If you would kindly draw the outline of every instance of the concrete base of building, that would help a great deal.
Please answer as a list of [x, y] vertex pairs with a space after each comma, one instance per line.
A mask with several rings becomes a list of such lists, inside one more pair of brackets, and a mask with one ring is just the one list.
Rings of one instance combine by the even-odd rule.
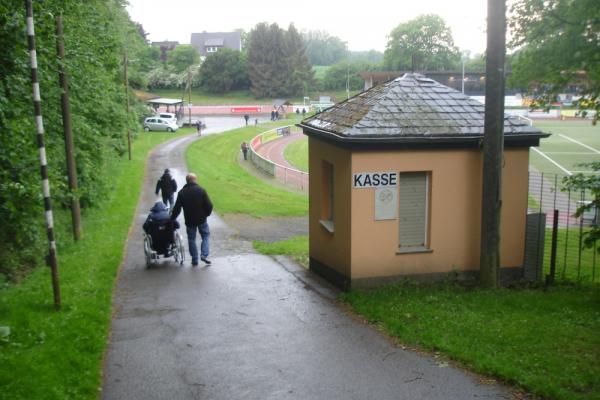
[[[347, 291], [353, 288], [372, 288], [384, 285], [406, 281], [421, 283], [429, 283], [449, 281], [460, 282], [468, 285], [477, 283], [479, 278], [479, 271], [474, 270], [466, 271], [454, 271], [434, 273], [416, 274], [407, 274], [391, 276], [353, 279], [344, 275], [330, 267], [311, 257], [309, 261], [309, 266], [310, 270], [321, 276], [334, 285], [342, 290]], [[523, 280], [523, 267], [504, 267], [500, 269], [500, 285], [507, 286]]]

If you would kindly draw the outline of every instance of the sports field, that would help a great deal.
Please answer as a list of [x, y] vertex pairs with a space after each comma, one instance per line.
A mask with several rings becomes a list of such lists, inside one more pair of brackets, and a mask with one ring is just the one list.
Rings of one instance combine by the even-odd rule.
[[579, 172], [590, 172], [586, 168], [577, 164], [600, 161], [600, 124], [593, 126], [589, 120], [557, 121], [534, 121], [534, 125], [544, 132], [553, 134], [548, 138], [542, 139], [539, 148], [531, 148], [530, 155], [530, 166], [537, 171], [547, 173], [555, 173], [561, 175], [568, 175]]

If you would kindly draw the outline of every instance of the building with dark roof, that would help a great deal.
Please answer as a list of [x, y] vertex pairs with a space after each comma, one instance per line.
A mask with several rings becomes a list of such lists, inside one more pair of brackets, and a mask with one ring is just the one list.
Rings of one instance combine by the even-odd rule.
[[207, 32], [206, 31], [199, 33], [192, 33], [190, 44], [197, 48], [202, 58], [206, 57], [210, 53], [216, 52], [220, 49], [224, 48], [228, 48], [241, 51], [242, 47], [241, 36], [241, 32], [237, 31], [231, 32]]
[[[484, 131], [484, 105], [459, 92], [419, 74], [407, 74], [402, 77], [377, 86], [302, 121], [299, 125], [309, 140], [309, 167], [310, 179], [309, 198], [310, 268], [342, 287], [367, 286], [408, 276], [436, 279], [454, 271], [463, 276], [477, 276], [479, 268], [482, 174], [482, 143]], [[503, 269], [519, 276], [523, 263], [527, 207], [529, 146], [539, 146], [539, 140], [548, 135], [520, 120], [506, 115], [504, 119], [504, 146], [502, 230], [501, 260]]]

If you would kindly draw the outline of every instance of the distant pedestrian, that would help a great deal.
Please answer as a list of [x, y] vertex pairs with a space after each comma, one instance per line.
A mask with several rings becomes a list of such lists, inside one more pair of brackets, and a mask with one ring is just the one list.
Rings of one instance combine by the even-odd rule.
[[209, 253], [209, 242], [210, 232], [207, 217], [211, 215], [213, 206], [205, 189], [201, 187], [197, 184], [197, 176], [192, 173], [188, 173], [186, 177], [186, 185], [179, 191], [177, 200], [173, 209], [171, 216], [171, 220], [176, 220], [183, 207], [189, 250], [192, 260], [192, 266], [198, 266], [198, 252], [196, 242], [196, 232], [199, 232], [201, 237], [200, 258], [205, 264], [210, 265], [211, 261], [208, 259]]
[[272, 110], [271, 113], [271, 121], [275, 121], [275, 110]]
[[275, 114], [275, 119], [276, 121], [279, 120], [279, 113], [276, 109]]
[[244, 160], [247, 160], [248, 146], [248, 145], [244, 140], [241, 145], [241, 150], [243, 154], [244, 158]]
[[258, 124], [258, 119], [256, 118], [254, 122], [256, 127]]
[[170, 174], [169, 168], [165, 169], [163, 174], [157, 182], [155, 192], [156, 195], [158, 195], [160, 190], [162, 196], [163, 202], [166, 206], [172, 207], [174, 203], [174, 194], [177, 190], [177, 184]]
[[296, 108], [295, 112], [298, 116], [300, 113], [300, 112], [299, 108]]
[[306, 113], [306, 109], [304, 107], [302, 110], [302, 115], [303, 119]]
[[196, 124], [198, 136], [201, 136], [202, 123], [201, 120], [197, 120]]
[[245, 116], [244, 114], [244, 118], [245, 120], [246, 126], [248, 126], [248, 122], [250, 117], [249, 116], [247, 113]]

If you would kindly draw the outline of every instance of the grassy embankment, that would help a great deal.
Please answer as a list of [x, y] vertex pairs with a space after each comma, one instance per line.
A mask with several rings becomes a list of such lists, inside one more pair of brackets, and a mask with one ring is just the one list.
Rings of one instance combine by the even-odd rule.
[[[371, 291], [353, 291], [342, 296], [342, 300], [350, 304], [358, 312], [406, 345], [435, 352], [454, 360], [470, 369], [522, 387], [541, 396], [559, 399], [600, 398], [600, 338], [597, 334], [600, 329], [600, 291], [598, 285], [578, 286], [558, 286], [545, 291], [541, 289], [506, 289], [494, 290], [466, 288], [452, 284], [421, 286], [406, 283], [385, 287]], [[245, 177], [244, 196], [227, 195], [241, 204], [227, 204], [227, 209], [259, 216], [274, 212], [285, 216], [283, 200], [263, 197], [249, 208], [245, 201], [253, 197], [254, 182]], [[217, 137], [207, 153], [225, 147], [230, 149], [205, 162], [205, 166], [219, 172], [225, 162], [228, 174], [247, 174], [234, 163], [237, 145], [243, 139], [255, 135], [239, 130], [234, 140]], [[299, 237], [276, 243], [254, 243], [257, 249], [264, 254], [287, 254], [306, 261], [308, 252], [308, 237]], [[197, 143], [196, 152], [188, 155], [189, 163], [205, 154], [199, 148], [207, 143]], [[228, 145], [221, 146], [227, 139]]]
[[0, 290], [0, 399], [97, 399], [101, 375], [101, 363], [107, 341], [111, 312], [111, 304], [114, 280], [123, 257], [125, 242], [134, 215], [143, 178], [145, 162], [148, 152], [161, 142], [190, 133], [190, 129], [184, 129], [176, 134], [160, 133], [140, 133], [133, 145], [132, 161], [122, 158], [110, 163], [110, 175], [115, 188], [100, 207], [85, 211], [83, 218], [83, 239], [77, 244], [70, 239], [70, 216], [64, 212], [56, 212], [56, 222], [62, 303], [62, 311], [54, 311], [49, 269], [40, 267], [20, 283]]
[[303, 138], [293, 143], [286, 147], [284, 151], [284, 156], [288, 162], [298, 169], [302, 171], [308, 172], [308, 137], [303, 137]]

